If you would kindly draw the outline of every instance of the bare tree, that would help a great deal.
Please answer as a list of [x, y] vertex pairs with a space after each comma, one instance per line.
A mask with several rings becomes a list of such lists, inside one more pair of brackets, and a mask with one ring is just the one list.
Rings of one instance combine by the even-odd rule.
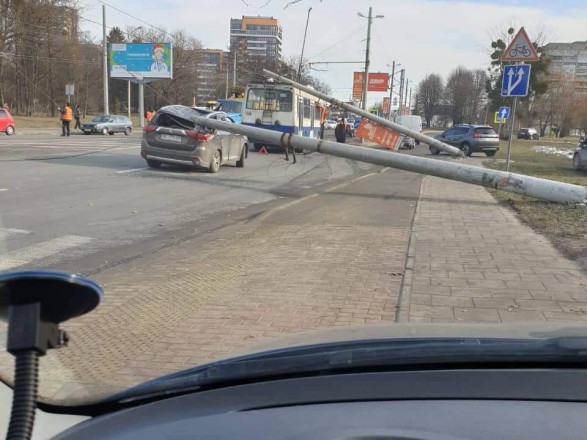
[[426, 78], [421, 81], [418, 86], [416, 100], [416, 106], [419, 110], [423, 111], [427, 126], [430, 126], [432, 119], [436, 113], [439, 102], [443, 95], [444, 91], [443, 78], [437, 74], [426, 75]]
[[445, 96], [450, 107], [450, 115], [454, 124], [467, 123], [476, 123], [482, 120], [486, 109], [484, 88], [486, 81], [486, 77], [485, 72], [478, 70], [471, 71], [461, 66], [452, 71], [448, 79], [445, 91]]

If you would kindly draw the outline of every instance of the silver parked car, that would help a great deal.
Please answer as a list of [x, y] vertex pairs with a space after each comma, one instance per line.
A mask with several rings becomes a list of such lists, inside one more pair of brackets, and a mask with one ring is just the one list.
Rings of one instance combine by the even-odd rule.
[[223, 131], [209, 129], [198, 125], [194, 121], [194, 117], [204, 117], [234, 123], [232, 119], [224, 112], [180, 105], [169, 105], [159, 110], [144, 131], [141, 146], [141, 155], [150, 167], [158, 168], [163, 164], [185, 165], [195, 168], [206, 168], [212, 173], [217, 173], [221, 165], [236, 159], [236, 166], [242, 168], [248, 155], [248, 138], [244, 136]]
[[132, 131], [132, 121], [127, 116], [117, 115], [98, 115], [88, 123], [82, 124], [81, 129], [86, 135], [96, 133], [106, 135], [112, 135], [116, 133], [123, 133], [128, 136]]
[[[465, 156], [469, 156], [475, 152], [482, 152], [489, 156], [494, 156], [499, 149], [499, 139], [497, 133], [489, 126], [481, 125], [461, 124], [450, 128], [435, 138], [443, 142], [461, 149]], [[441, 151], [431, 146], [429, 146], [431, 154], [439, 154]]]
[[584, 138], [579, 144], [576, 149], [574, 153], [573, 160], [573, 167], [575, 170], [579, 170], [587, 168], [587, 138]]

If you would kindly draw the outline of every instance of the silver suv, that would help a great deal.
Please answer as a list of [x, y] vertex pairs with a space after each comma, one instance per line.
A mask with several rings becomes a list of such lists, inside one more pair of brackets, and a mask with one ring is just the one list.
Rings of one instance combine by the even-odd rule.
[[[435, 138], [443, 142], [461, 149], [465, 156], [469, 156], [475, 152], [482, 152], [491, 157], [495, 155], [499, 149], [499, 139], [497, 134], [491, 126], [481, 125], [462, 124], [454, 126], [450, 128]], [[441, 151], [431, 146], [429, 146], [431, 154], [439, 154]]]

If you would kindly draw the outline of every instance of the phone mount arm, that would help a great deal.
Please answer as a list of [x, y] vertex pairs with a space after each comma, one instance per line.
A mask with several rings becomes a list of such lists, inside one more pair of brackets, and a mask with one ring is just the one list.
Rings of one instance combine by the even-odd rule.
[[15, 370], [13, 402], [10, 423], [6, 438], [12, 440], [28, 440], [31, 436], [34, 423], [37, 395], [39, 357], [45, 354], [48, 349], [57, 348], [67, 344], [68, 337], [65, 331], [59, 329], [59, 323], [84, 314], [94, 309], [103, 297], [102, 289], [93, 281], [67, 273], [44, 271], [25, 271], [23, 272], [11, 272], [0, 275], [0, 319], [8, 321], [8, 332], [7, 349], [15, 358]]

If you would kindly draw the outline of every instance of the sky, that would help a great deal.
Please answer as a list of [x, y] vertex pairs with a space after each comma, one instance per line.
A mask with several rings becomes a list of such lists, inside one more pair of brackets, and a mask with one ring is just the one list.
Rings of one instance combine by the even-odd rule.
[[[492, 36], [511, 25], [524, 26], [531, 39], [541, 31], [546, 35], [546, 41], [567, 42], [586, 40], [587, 1], [583, 0], [374, 0], [304, 0], [288, 5], [290, 0], [252, 0], [106, 0], [106, 3], [122, 10], [152, 25], [169, 29], [183, 29], [201, 41], [205, 48], [228, 49], [230, 18], [239, 18], [245, 15], [271, 16], [280, 20], [283, 31], [282, 53], [286, 57], [300, 55], [308, 10], [311, 7], [304, 57], [311, 62], [340, 61], [364, 61], [367, 32], [367, 19], [357, 16], [358, 11], [367, 16], [370, 5], [374, 14], [385, 17], [372, 20], [370, 72], [391, 72], [391, 65], [394, 60], [404, 68], [411, 87], [416, 88], [418, 82], [430, 73], [438, 73], [446, 78], [451, 70], [460, 65], [470, 68], [487, 68], [489, 47]], [[352, 72], [363, 68], [362, 64], [313, 65], [313, 74], [328, 83], [336, 98], [347, 100], [351, 95]], [[107, 25], [125, 29], [127, 25], [138, 26], [145, 24], [107, 6]], [[95, 0], [81, 0], [83, 6], [82, 17], [101, 23], [101, 3]], [[81, 26], [101, 40], [101, 26], [82, 20]], [[380, 101], [385, 93], [370, 93], [369, 103]]]

